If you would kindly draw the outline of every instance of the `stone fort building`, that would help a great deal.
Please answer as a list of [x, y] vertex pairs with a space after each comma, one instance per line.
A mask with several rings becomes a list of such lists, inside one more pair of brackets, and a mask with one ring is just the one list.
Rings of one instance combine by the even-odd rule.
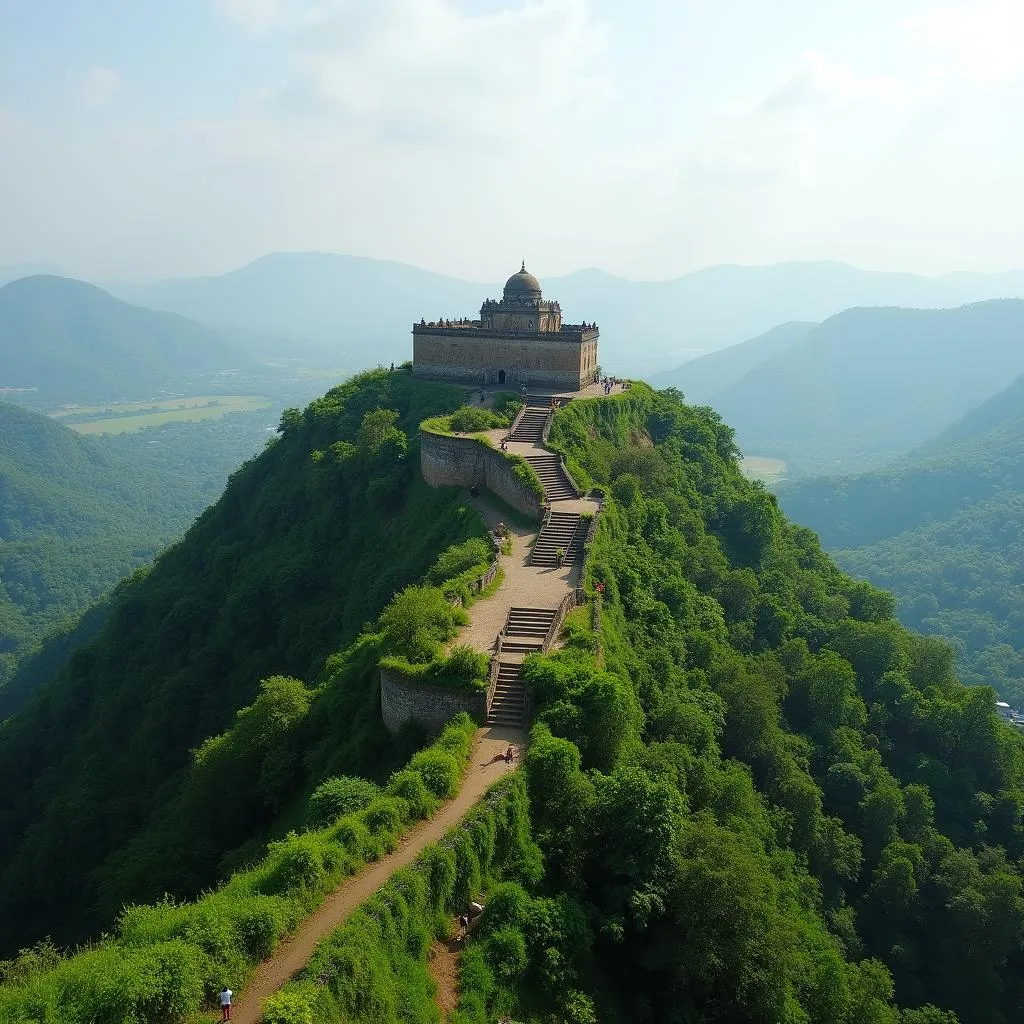
[[563, 324], [559, 303], [543, 299], [539, 281], [525, 270], [525, 262], [520, 270], [507, 280], [501, 300], [486, 299], [481, 308], [479, 320], [425, 321], [413, 325], [413, 373], [417, 377], [478, 385], [538, 386], [558, 390], [580, 390], [596, 380], [599, 332], [596, 324]]

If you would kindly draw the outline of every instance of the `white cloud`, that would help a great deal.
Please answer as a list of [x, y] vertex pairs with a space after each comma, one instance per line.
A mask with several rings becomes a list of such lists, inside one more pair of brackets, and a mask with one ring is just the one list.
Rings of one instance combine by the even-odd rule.
[[872, 146], [872, 137], [884, 133], [894, 117], [907, 112], [909, 95], [905, 85], [890, 75], [865, 75], [816, 51], [803, 52], [792, 70], [758, 96], [709, 112], [686, 165], [686, 176], [693, 184], [721, 186], [766, 185], [814, 173], [823, 159], [830, 159], [844, 134], [858, 137], [858, 146]]
[[224, 17], [255, 33], [265, 32], [281, 22], [288, 10], [287, 0], [214, 0], [214, 6]]
[[550, 150], [561, 143], [580, 115], [597, 110], [610, 93], [609, 79], [599, 69], [608, 41], [587, 0], [529, 0], [523, 6], [474, 15], [461, 10], [452, 0], [327, 0], [295, 17], [289, 39], [294, 76], [279, 98], [291, 111], [329, 115], [359, 134], [404, 144], [430, 142], [469, 148], [480, 142]]
[[983, 83], [1000, 83], [1024, 76], [1024, 4], [1019, 0], [976, 0], [972, 3], [944, 6], [905, 20], [905, 26], [912, 40], [922, 43], [943, 60], [939, 71], [946, 72], [954, 71]]
[[84, 83], [84, 96], [87, 103], [94, 106], [100, 106], [106, 104], [118, 90], [121, 85], [121, 80], [119, 75], [115, 70], [104, 67], [93, 67], [86, 76]]

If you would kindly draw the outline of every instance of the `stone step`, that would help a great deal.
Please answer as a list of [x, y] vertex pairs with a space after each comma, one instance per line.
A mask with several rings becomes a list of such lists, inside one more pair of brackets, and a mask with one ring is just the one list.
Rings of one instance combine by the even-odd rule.
[[498, 677], [487, 717], [487, 725], [504, 725], [521, 727], [524, 723], [526, 704], [526, 690], [521, 678], [521, 666], [513, 663], [498, 663]]

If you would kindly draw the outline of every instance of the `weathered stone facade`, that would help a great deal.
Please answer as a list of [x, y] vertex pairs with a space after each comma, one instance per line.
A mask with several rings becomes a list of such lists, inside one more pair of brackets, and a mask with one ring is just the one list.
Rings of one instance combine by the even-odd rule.
[[525, 267], [506, 282], [502, 300], [485, 300], [478, 320], [422, 322], [413, 326], [413, 373], [419, 377], [487, 386], [539, 386], [556, 390], [579, 390], [596, 380], [599, 333], [596, 324], [564, 325], [559, 303], [543, 300], [538, 280], [525, 271]]
[[483, 724], [486, 719], [486, 692], [460, 692], [410, 681], [397, 673], [381, 668], [380, 673], [381, 713], [386, 728], [393, 734], [408, 722], [414, 722], [433, 732], [439, 732], [448, 721], [461, 711], [465, 711], [478, 723]]
[[421, 472], [425, 482], [431, 486], [479, 487], [488, 489], [519, 511], [538, 520], [544, 515], [540, 498], [516, 476], [508, 458], [497, 450], [471, 437], [459, 437], [439, 434], [426, 430], [420, 430]]

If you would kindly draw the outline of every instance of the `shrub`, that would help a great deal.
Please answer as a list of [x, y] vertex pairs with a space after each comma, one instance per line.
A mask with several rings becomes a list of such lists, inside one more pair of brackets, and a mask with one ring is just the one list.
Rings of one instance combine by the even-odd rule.
[[275, 993], [263, 1001], [262, 1007], [264, 1024], [318, 1024], [314, 1009], [318, 1001], [318, 994], [316, 986], [307, 982], [288, 987]]
[[493, 413], [488, 409], [477, 406], [463, 406], [449, 417], [450, 430], [464, 432], [477, 432], [507, 425], [507, 421]]
[[489, 544], [484, 538], [470, 538], [463, 543], [449, 546], [437, 559], [425, 577], [427, 583], [435, 587], [452, 580], [471, 569], [479, 568], [481, 573], [485, 570], [491, 559], [491, 549]]
[[363, 809], [371, 803], [380, 793], [379, 787], [367, 780], [349, 776], [338, 776], [326, 780], [320, 784], [310, 797], [307, 819], [310, 825], [315, 828], [320, 828], [336, 819]]
[[392, 775], [385, 791], [387, 794], [401, 798], [409, 805], [411, 818], [424, 818], [432, 814], [438, 804], [437, 800], [428, 790], [421, 774], [409, 769], [405, 769]]
[[459, 625], [467, 621], [465, 613], [450, 606], [441, 590], [433, 587], [408, 586], [396, 596], [380, 615], [380, 625], [385, 637], [385, 648], [397, 655], [405, 656], [412, 662], [428, 661], [440, 652], [440, 645], [456, 636]]
[[458, 791], [462, 765], [450, 754], [439, 750], [429, 749], [415, 755], [410, 762], [410, 769], [422, 777], [428, 791], [438, 799], [451, 799]]

